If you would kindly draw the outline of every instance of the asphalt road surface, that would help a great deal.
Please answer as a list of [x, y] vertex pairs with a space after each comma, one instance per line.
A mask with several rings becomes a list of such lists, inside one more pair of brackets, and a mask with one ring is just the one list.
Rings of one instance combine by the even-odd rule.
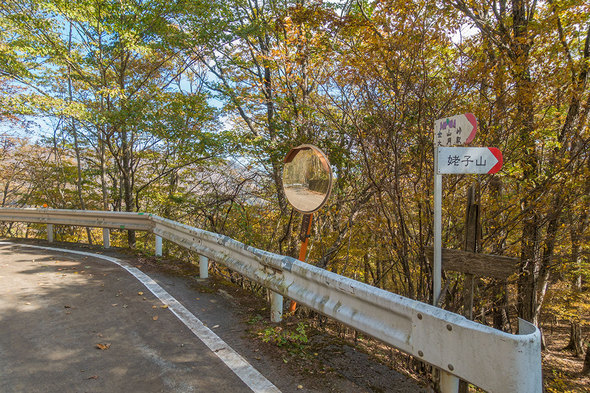
[[[92, 257], [57, 253], [45, 250], [0, 245], [0, 347], [1, 392], [157, 392], [246, 392], [257, 391], [280, 392], [276, 387], [259, 375], [245, 376], [254, 380], [242, 381], [230, 367], [234, 366], [248, 368], [248, 363], [227, 364], [200, 340], [195, 339], [195, 334], [170, 311], [171, 305], [163, 302], [136, 279], [118, 266]], [[215, 334], [205, 327], [219, 352], [228, 351], [219, 338], [215, 343]]]

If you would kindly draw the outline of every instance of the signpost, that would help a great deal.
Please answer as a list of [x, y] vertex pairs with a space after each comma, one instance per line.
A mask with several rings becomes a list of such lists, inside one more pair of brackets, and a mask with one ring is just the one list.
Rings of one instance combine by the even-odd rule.
[[[503, 160], [500, 150], [496, 148], [480, 147], [453, 147], [457, 145], [468, 144], [473, 140], [477, 131], [477, 121], [474, 115], [470, 113], [466, 113], [436, 120], [434, 124], [433, 142], [434, 146], [434, 223], [433, 292], [433, 304], [437, 307], [441, 293], [442, 259], [442, 174], [492, 174], [498, 172], [502, 166]], [[459, 379], [446, 371], [440, 370], [440, 388], [442, 393], [457, 393], [459, 386]]]
[[442, 173], [439, 169], [439, 150], [441, 146], [450, 146], [466, 144], [470, 143], [475, 137], [477, 130], [477, 121], [474, 115], [470, 113], [466, 113], [436, 120], [434, 123], [434, 133], [433, 137], [434, 147], [434, 232], [434, 252], [433, 275], [433, 304], [437, 305], [441, 290], [442, 260], [441, 250], [442, 246]]

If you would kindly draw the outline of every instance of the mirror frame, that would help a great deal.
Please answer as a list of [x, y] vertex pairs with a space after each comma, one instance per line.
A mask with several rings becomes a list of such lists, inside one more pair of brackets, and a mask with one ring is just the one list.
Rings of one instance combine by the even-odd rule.
[[[285, 190], [284, 182], [283, 185], [283, 191], [288, 202], [294, 209], [304, 214], [310, 214], [316, 212], [324, 206], [331, 194], [333, 183], [333, 173], [328, 159], [325, 153], [315, 145], [307, 144], [303, 144], [291, 149], [287, 154], [283, 162], [285, 164], [291, 163], [300, 151], [307, 150], [312, 150], [319, 159], [322, 165], [328, 174], [328, 189], [323, 200], [315, 209], [306, 211], [299, 209], [293, 205], [287, 196]], [[283, 182], [284, 175], [284, 167], [281, 179]]]

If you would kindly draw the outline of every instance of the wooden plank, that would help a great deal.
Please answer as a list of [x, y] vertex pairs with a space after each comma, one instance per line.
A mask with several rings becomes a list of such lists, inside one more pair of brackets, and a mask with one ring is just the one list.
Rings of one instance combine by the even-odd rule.
[[[442, 266], [444, 270], [471, 274], [482, 277], [490, 277], [500, 279], [506, 279], [510, 276], [518, 272], [520, 259], [516, 258], [476, 253], [466, 251], [447, 249], [442, 249]], [[430, 247], [426, 251], [427, 257], [432, 263], [433, 257], [433, 248]]]

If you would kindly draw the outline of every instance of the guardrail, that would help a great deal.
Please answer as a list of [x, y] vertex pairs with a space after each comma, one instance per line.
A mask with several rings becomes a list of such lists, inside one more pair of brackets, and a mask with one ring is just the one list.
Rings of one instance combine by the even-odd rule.
[[0, 221], [44, 223], [48, 225], [48, 240], [54, 238], [49, 233], [53, 224], [140, 230], [152, 232], [156, 235], [156, 254], [161, 256], [161, 238], [166, 239], [201, 255], [201, 272], [206, 276], [207, 258], [218, 262], [271, 290], [271, 316], [274, 321], [279, 321], [282, 313], [282, 296], [286, 296], [308, 307], [416, 357], [447, 372], [463, 379], [491, 393], [542, 393], [540, 332], [537, 327], [523, 320], [519, 320], [519, 335], [513, 335], [471, 321], [457, 314], [383, 290], [313, 266], [290, 257], [282, 256], [251, 247], [225, 236], [209, 232], [150, 214], [68, 210], [0, 208]]

